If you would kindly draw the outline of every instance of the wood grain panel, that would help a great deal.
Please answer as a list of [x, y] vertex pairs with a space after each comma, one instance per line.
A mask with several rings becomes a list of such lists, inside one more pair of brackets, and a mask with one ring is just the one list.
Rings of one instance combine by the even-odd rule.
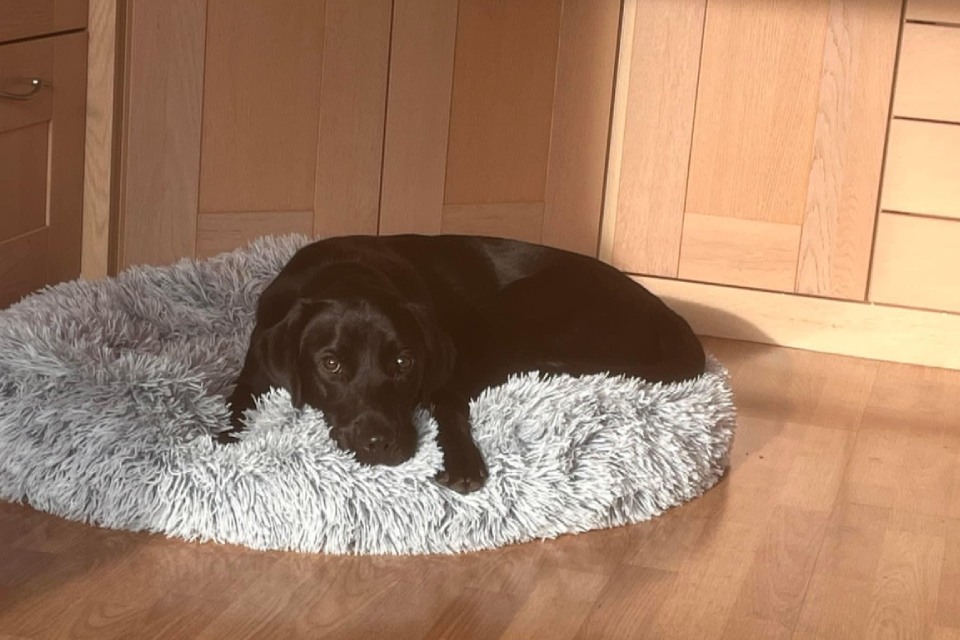
[[87, 24], [87, 0], [0, 0], [0, 42], [29, 37], [33, 37], [75, 29], [82, 29]]
[[322, 81], [320, 98], [321, 114], [317, 158], [316, 189], [314, 196], [314, 235], [377, 234], [378, 221], [392, 4], [390, 0], [359, 2], [352, 0], [327, 0], [326, 7]]
[[790, 225], [687, 213], [684, 222], [679, 277], [683, 279], [793, 292], [797, 262], [800, 228]]
[[47, 281], [47, 249], [48, 229], [44, 228], [5, 242], [0, 245], [0, 309], [12, 304], [27, 294], [43, 286]]
[[904, 28], [897, 77], [897, 85], [894, 103], [894, 115], [898, 116], [955, 122], [960, 123], [960, 30], [949, 27], [915, 24], [906, 24]]
[[669, 305], [689, 321], [697, 334], [792, 347], [798, 349], [947, 368], [960, 369], [960, 315], [787, 294], [651, 277], [637, 277], [638, 281], [666, 300]]
[[51, 283], [77, 278], [81, 267], [84, 148], [86, 105], [87, 37], [86, 31], [54, 37], [54, 103], [51, 136], [49, 195], [48, 279]]
[[473, 205], [444, 205], [441, 233], [503, 237], [540, 243], [544, 216], [544, 203], [496, 203]]
[[593, 256], [597, 256], [603, 199], [604, 182], [610, 125], [621, 3], [586, 0], [564, 0], [560, 30], [555, 89], [544, 202], [542, 243]]
[[460, 0], [457, 24], [444, 204], [471, 204], [507, 202], [543, 201], [551, 130], [562, 0], [530, 0], [514, 3], [491, 0]]
[[206, 0], [174, 0], [163, 3], [130, 3], [128, 10], [125, 92], [120, 177], [119, 213], [121, 224], [118, 262], [121, 268], [140, 263], [163, 264], [194, 255], [199, 184]]
[[[610, 259], [615, 266], [626, 271], [676, 277], [678, 270], [690, 149], [692, 139], [705, 9], [705, 0], [652, 0], [636, 2], [631, 42], [632, 54], [627, 68], [621, 63], [617, 82], [626, 75], [629, 79], [624, 92], [618, 92], [617, 103], [624, 108], [622, 132], [613, 134], [622, 138], [618, 194]], [[609, 200], [605, 216], [610, 214]]]
[[323, 41], [324, 3], [313, 0], [288, 0], [281, 11], [271, 0], [255, 0], [244, 3], [241, 11], [229, 0], [210, 0], [207, 17], [199, 207], [202, 212], [231, 211], [305, 210], [314, 207]]
[[604, 198], [601, 219], [598, 247], [598, 259], [612, 264], [614, 250], [623, 156], [624, 129], [626, 125], [626, 97], [629, 87], [629, 71], [632, 54], [638, 0], [624, 0], [622, 4], [615, 77], [607, 160], [607, 172], [604, 188]]
[[960, 219], [960, 125], [897, 120], [891, 123], [887, 152], [881, 207], [886, 210], [948, 217]]
[[960, 5], [954, 0], [907, 0], [906, 14], [907, 20], [960, 24]]
[[0, 242], [46, 227], [47, 223], [48, 155], [49, 148], [48, 143], [49, 123], [41, 123], [0, 133], [0, 202]]
[[196, 254], [198, 258], [208, 257], [243, 246], [255, 239], [265, 235], [297, 233], [310, 236], [313, 228], [314, 211], [292, 211], [288, 212], [271, 212], [201, 213], [198, 218]]
[[[30, 89], [29, 79], [38, 78], [47, 82], [52, 82], [54, 70], [54, 45], [52, 39], [44, 39], [0, 46], [0, 90], [23, 94]], [[36, 96], [29, 100], [21, 101], [3, 99], [0, 103], [0, 130], [6, 131], [48, 121], [52, 118], [54, 93], [51, 86], [44, 86]]]
[[499, 640], [525, 640], [536, 637], [558, 640], [567, 640], [583, 636], [577, 633], [593, 609], [592, 603], [598, 598], [607, 582], [607, 577], [585, 572], [574, 572], [551, 567], [543, 567], [538, 570], [537, 584], [502, 635]]
[[741, 0], [710, 0], [707, 10], [686, 207], [687, 212], [787, 224], [803, 223], [812, 143], [818, 109], [818, 98], [830, 0], [811, 0], [800, 2], [745, 2]]
[[385, 130], [384, 159], [381, 194], [380, 234], [390, 234], [408, 232], [439, 233], [442, 218], [455, 37], [457, 22], [457, 4], [448, 0], [395, 0], [394, 5], [389, 82]]
[[960, 281], [957, 277], [960, 272], [960, 221], [932, 219], [884, 213], [879, 218], [869, 298], [872, 302], [889, 303], [947, 311], [960, 312]]
[[114, 96], [117, 49], [117, 3], [113, 0], [90, 0], [88, 35], [89, 39], [84, 167], [82, 276], [86, 279], [105, 277], [109, 273], [110, 218], [115, 94]]
[[941, 571], [944, 557], [944, 541], [942, 537], [915, 533], [887, 531], [872, 594], [872, 607], [867, 616], [868, 622], [865, 637], [881, 637], [890, 629], [896, 629], [906, 637], [922, 638], [930, 636], [936, 611]]
[[861, 300], [865, 298], [886, 131], [902, 5], [900, 0], [877, 0], [870, 2], [834, 0], [830, 6], [827, 35], [825, 39], [817, 115], [809, 174], [797, 277], [797, 291], [806, 294]]

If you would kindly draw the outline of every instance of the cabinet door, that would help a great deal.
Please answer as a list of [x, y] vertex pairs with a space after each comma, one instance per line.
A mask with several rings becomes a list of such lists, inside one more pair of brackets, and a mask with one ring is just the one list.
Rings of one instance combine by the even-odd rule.
[[238, 246], [261, 234], [292, 232], [312, 234], [376, 233], [391, 14], [391, 0], [292, 0], [279, 3], [268, 0], [253, 0], [239, 4], [223, 0], [172, 0], [168, 2], [128, 3], [124, 126], [121, 163], [119, 267], [140, 263], [166, 263], [185, 256], [205, 256]]
[[[86, 33], [73, 33], [0, 46], [0, 91], [9, 95], [0, 95], [0, 307], [6, 306], [41, 286], [78, 277], [80, 270], [82, 219], [83, 156], [86, 67]], [[37, 88], [30, 82], [34, 79], [42, 81]]]
[[[684, 0], [638, 3], [623, 136], [622, 166], [612, 256], [618, 266], [635, 272], [700, 281], [862, 300], [865, 296], [902, 3], [898, 0], [812, 0], [804, 2], [745, 2], [741, 0]], [[657, 99], [669, 108], [634, 103]], [[650, 25], [663, 25], [650, 38]]]
[[380, 233], [467, 233], [520, 238], [595, 255], [598, 241], [620, 3], [583, 0], [526, 0], [520, 3], [495, 0], [395, 0], [386, 123], [380, 226]]

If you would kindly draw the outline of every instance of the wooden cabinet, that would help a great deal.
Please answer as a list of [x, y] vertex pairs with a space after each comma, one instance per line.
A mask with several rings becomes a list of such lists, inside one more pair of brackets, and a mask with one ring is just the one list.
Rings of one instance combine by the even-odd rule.
[[[0, 45], [0, 308], [40, 287], [76, 277], [80, 272], [86, 60], [86, 35], [82, 30], [86, 17], [86, 2], [30, 2], [24, 1], [0, 3], [0, 39], [33, 38]], [[60, 35], [47, 35], [70, 28], [75, 31]]]
[[395, 10], [387, 114], [380, 233], [467, 233], [508, 236], [557, 246], [596, 255], [599, 233], [619, 16], [618, 3], [581, 0], [532, 0], [528, 2], [397, 0]]
[[116, 156], [117, 267], [210, 255], [267, 233], [472, 233], [521, 238], [601, 256], [661, 293], [703, 333], [864, 356], [960, 367], [960, 293], [955, 283], [957, 230], [960, 226], [960, 84], [960, 14], [954, 0], [622, 0], [324, 0], [227, 2], [223, 0], [123, 3], [122, 124]]
[[802, 2], [762, 2], [735, 0], [625, 0], [600, 256], [634, 275], [689, 319], [699, 333], [868, 357], [960, 368], [960, 251], [960, 121], [958, 115], [960, 4], [952, 0], [806, 0]]
[[173, 0], [169, 2], [129, 3], [126, 19], [128, 57], [125, 68], [123, 129], [120, 157], [118, 267], [139, 263], [166, 263], [185, 256], [204, 256], [235, 247], [262, 234], [289, 232], [328, 234], [376, 232], [391, 9], [390, 1], [355, 2], [347, 0], [273, 2], [257, 0], [239, 6], [225, 0]]
[[864, 300], [901, 13], [900, 0], [780, 2], [763, 3], [735, 0], [636, 2], [622, 143], [618, 195], [609, 256], [616, 265], [631, 272], [763, 289]]
[[224, 0], [177, 0], [167, 3], [130, 3], [127, 19], [128, 47], [120, 197], [119, 267], [213, 254], [265, 233], [296, 232], [318, 235], [354, 233], [457, 232], [521, 237], [595, 254], [598, 240], [619, 16], [618, 3], [557, 0], [506, 3], [495, 0], [411, 0], [248, 2], [240, 8]]
[[908, 6], [907, 17], [938, 22], [933, 24], [907, 22], [904, 27], [888, 145], [869, 297], [873, 302], [960, 313], [960, 127], [960, 28], [940, 24], [960, 19], [955, 3], [913, 0]]

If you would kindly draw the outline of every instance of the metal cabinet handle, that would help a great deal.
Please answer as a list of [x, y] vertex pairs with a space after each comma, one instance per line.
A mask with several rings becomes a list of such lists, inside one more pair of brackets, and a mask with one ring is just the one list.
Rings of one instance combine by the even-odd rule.
[[24, 93], [15, 93], [3, 91], [0, 91], [0, 98], [7, 99], [25, 101], [34, 98], [40, 92], [44, 85], [50, 84], [39, 78], [34, 78], [29, 81], [31, 86], [30, 90]]

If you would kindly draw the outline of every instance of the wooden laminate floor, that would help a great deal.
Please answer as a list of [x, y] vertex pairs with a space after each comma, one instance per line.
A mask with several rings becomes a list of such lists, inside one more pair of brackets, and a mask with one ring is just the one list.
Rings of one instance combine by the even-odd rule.
[[917, 638], [960, 639], [960, 372], [875, 362], [711, 339], [707, 345], [731, 368], [740, 414], [731, 470], [721, 483], [703, 497], [648, 523], [457, 557], [395, 558], [345, 558], [257, 552], [235, 547], [190, 544], [155, 536], [107, 531], [69, 522], [16, 505], [0, 504], [0, 638], [545, 638]]

